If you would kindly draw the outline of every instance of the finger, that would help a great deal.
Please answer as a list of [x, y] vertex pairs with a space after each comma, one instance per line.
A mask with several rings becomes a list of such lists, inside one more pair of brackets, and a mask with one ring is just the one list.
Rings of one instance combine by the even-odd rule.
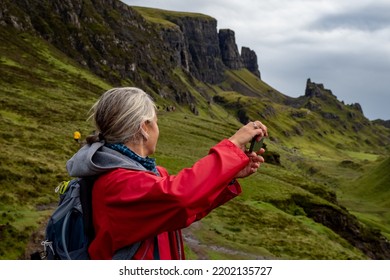
[[265, 162], [265, 159], [262, 157], [260, 157], [259, 160], [259, 164], [261, 164]]
[[264, 131], [263, 132], [262, 128], [259, 128], [255, 129], [255, 134], [252, 136], [257, 136], [257, 139], [255, 140], [260, 141], [261, 138], [265, 136]]
[[255, 158], [259, 155], [255, 154], [257, 153], [253, 151], [250, 153], [248, 151], [247, 155], [250, 159]]
[[261, 129], [262, 131], [263, 136], [268, 136], [268, 130], [266, 126], [261, 122], [257, 120], [257, 121], [254, 122], [254, 126], [257, 128]]
[[249, 128], [251, 132], [252, 136], [253, 137], [257, 135], [261, 137], [265, 134], [264, 133], [263, 129], [258, 121], [256, 122], [251, 122], [246, 125], [249, 127]]
[[259, 160], [260, 163], [264, 163], [265, 161], [263, 157], [262, 156], [258, 156]]
[[263, 163], [264, 162], [264, 158], [258, 153], [264, 153], [265, 150], [262, 148], [259, 150], [261, 151], [249, 153], [248, 151], [246, 152], [251, 162], [259, 162]]
[[256, 138], [257, 143], [258, 142], [264, 137], [265, 137], [264, 133], [261, 129], [261, 133], [256, 135], [257, 137]]
[[267, 127], [265, 127], [264, 124], [262, 128], [261, 126], [262, 134], [264, 137], [268, 137], [268, 134]]
[[256, 157], [250, 157], [250, 162], [253, 163], [263, 163], [265, 162], [263, 157], [259, 155], [256, 155]]

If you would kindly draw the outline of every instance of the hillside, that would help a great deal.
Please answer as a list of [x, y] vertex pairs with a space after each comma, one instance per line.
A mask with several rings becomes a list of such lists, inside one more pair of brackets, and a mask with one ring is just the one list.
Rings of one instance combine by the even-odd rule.
[[390, 259], [390, 249], [386, 238], [390, 238], [389, 210], [389, 177], [390, 129], [377, 122], [370, 122], [363, 114], [359, 104], [346, 105], [322, 84], [308, 80], [302, 96], [298, 98], [288, 97], [261, 79], [257, 72], [250, 69], [236, 50], [231, 32], [221, 32], [230, 35], [228, 53], [220, 52], [216, 20], [206, 15], [129, 7], [118, 1], [88, 0], [79, 5], [77, 1], [39, 1], [32, 3], [20, 0], [0, 3], [0, 116], [1, 120], [0, 155], [0, 259], [25, 259], [25, 248], [30, 239], [39, 245], [40, 237], [35, 232], [51, 212], [57, 199], [53, 190], [61, 180], [68, 179], [64, 163], [79, 147], [72, 139], [73, 130], [80, 129], [84, 138], [93, 128], [87, 120], [89, 108], [106, 89], [119, 85], [137, 85], [149, 92], [157, 101], [161, 135], [155, 156], [158, 164], [164, 166], [173, 174], [182, 168], [190, 166], [220, 140], [231, 135], [241, 124], [249, 120], [260, 119], [269, 126], [270, 136], [266, 141], [266, 162], [256, 175], [241, 181], [244, 190], [243, 195], [218, 209], [200, 222], [186, 229], [187, 255], [193, 259], [249, 259], [259, 258], [284, 259]]
[[351, 209], [352, 213], [357, 216], [361, 220], [373, 227], [386, 233], [385, 235], [389, 238], [389, 233], [385, 228], [390, 216], [388, 210], [390, 199], [390, 187], [389, 189], [390, 175], [388, 171], [390, 168], [390, 158], [387, 158], [378, 165], [370, 166], [372, 165], [364, 166], [355, 165], [348, 162], [346, 164], [353, 168], [361, 171], [368, 168], [369, 172], [362, 172], [363, 174], [359, 176], [351, 183], [346, 183], [341, 186], [340, 201]]

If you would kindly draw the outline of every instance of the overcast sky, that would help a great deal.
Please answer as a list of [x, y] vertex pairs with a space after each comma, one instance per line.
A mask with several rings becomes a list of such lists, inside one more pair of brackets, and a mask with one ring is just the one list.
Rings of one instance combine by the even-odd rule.
[[297, 97], [304, 94], [307, 79], [311, 78], [312, 82], [321, 83], [342, 101], [347, 104], [358, 103], [362, 106], [365, 116], [372, 120], [379, 118], [390, 121], [390, 0], [226, 0], [198, 0], [194, 1], [174, 0], [121, 0], [130, 5], [151, 7], [175, 11], [199, 12], [214, 17], [218, 23], [217, 29], [227, 28], [234, 31], [239, 52], [242, 46], [248, 47], [256, 52], [262, 80], [288, 96]]

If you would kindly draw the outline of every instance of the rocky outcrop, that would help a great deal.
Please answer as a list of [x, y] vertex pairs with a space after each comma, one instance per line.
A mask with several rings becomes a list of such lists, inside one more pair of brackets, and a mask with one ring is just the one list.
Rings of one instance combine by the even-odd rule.
[[345, 239], [352, 245], [360, 250], [371, 259], [378, 260], [386, 260], [390, 258], [390, 242], [381, 234], [379, 230], [374, 230], [365, 226], [357, 220], [357, 218], [342, 209], [338, 209], [330, 206], [314, 204], [315, 203], [305, 203], [302, 205], [309, 217], [315, 221], [324, 225], [331, 229]]
[[326, 90], [323, 84], [322, 84], [311, 82], [311, 78], [307, 79], [307, 80], [305, 92], [305, 96], [308, 97], [317, 97], [321, 99], [325, 99], [329, 96], [333, 96], [334, 97], [331, 90], [327, 89]]
[[220, 29], [218, 34], [219, 38], [219, 44], [223, 63], [229, 68], [232, 69], [238, 69], [243, 68], [243, 64], [236, 44], [235, 35], [234, 31], [233, 31], [229, 29]]
[[[318, 111], [324, 119], [329, 120], [340, 120], [344, 117], [356, 122], [356, 125], [352, 125], [355, 132], [362, 130], [363, 126], [369, 126], [370, 122], [364, 116], [362, 108], [360, 104], [356, 103], [349, 105], [345, 105], [344, 102], [338, 100], [331, 90], [325, 88], [323, 84], [313, 83], [309, 78], [306, 83], [305, 96], [300, 98], [301, 106], [302, 106], [312, 111]], [[336, 113], [323, 111], [327, 107], [337, 109]]]
[[272, 204], [284, 211], [296, 215], [300, 213], [290, 211], [298, 209], [302, 209], [302, 214], [327, 227], [346, 240], [353, 246], [357, 248], [371, 259], [380, 260], [386, 260], [390, 258], [390, 241], [378, 230], [369, 228], [360, 222], [356, 217], [351, 214], [344, 208], [338, 204], [335, 193], [329, 192], [322, 188], [311, 188], [308, 186], [301, 186], [306, 190], [315, 194], [332, 203], [333, 204], [320, 204], [311, 199], [310, 196], [306, 196], [297, 194], [286, 200], [273, 200]]
[[261, 79], [261, 75], [259, 69], [257, 57], [256, 52], [247, 47], [242, 47], [241, 52], [241, 59], [244, 67], [246, 68], [256, 76]]
[[219, 43], [221, 51], [222, 59], [223, 63], [230, 69], [236, 70], [242, 68], [246, 68], [256, 76], [261, 79], [256, 53], [248, 47], [241, 47], [241, 56], [239, 53], [236, 42], [235, 37], [235, 32], [229, 29], [220, 29], [219, 34]]
[[161, 36], [163, 40], [172, 51], [171, 52], [170, 60], [173, 62], [176, 67], [180, 67], [186, 72], [190, 73], [190, 64], [192, 63], [192, 59], [189, 53], [188, 40], [186, 40], [185, 35], [181, 32], [179, 27], [173, 27], [169, 28], [165, 28], [161, 29]]
[[[189, 70], [190, 73], [196, 78], [202, 81], [210, 83], [218, 83], [223, 82], [225, 66], [222, 61], [217, 30], [217, 22], [214, 18], [208, 17], [200, 17], [186, 16], [174, 17], [172, 16], [167, 18], [179, 27], [182, 35], [175, 35], [181, 37], [184, 41], [176, 45], [175, 51], [176, 53], [176, 57], [180, 57], [180, 64]], [[172, 42], [165, 42], [171, 46], [172, 46]], [[165, 39], [168, 36], [163, 35]]]
[[361, 114], [363, 114], [363, 110], [360, 104], [358, 103], [354, 103], [347, 106], [349, 106], [349, 107], [357, 111]]
[[240, 56], [236, 43], [234, 31], [229, 29], [222, 29], [217, 32], [217, 21], [213, 18], [205, 16], [176, 16], [172, 14], [167, 14], [165, 18], [176, 25], [176, 27], [162, 28], [160, 32], [164, 42], [171, 51], [171, 61], [178, 67], [180, 67], [201, 81], [215, 84], [223, 81], [224, 77], [224, 70], [229, 69], [236, 70], [242, 68], [246, 68], [260, 78], [260, 71], [258, 70], [257, 57], [255, 52], [244, 46]]
[[390, 128], [390, 120], [387, 120], [377, 119], [372, 122], [375, 124], [381, 125], [385, 127]]

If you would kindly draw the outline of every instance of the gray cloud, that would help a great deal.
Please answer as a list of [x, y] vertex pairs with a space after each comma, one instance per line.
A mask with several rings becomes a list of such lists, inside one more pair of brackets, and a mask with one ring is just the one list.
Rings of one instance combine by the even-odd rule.
[[323, 30], [331, 30], [341, 28], [357, 30], [368, 31], [372, 32], [390, 27], [390, 5], [382, 4], [374, 4], [368, 6], [360, 7], [353, 10], [340, 12], [335, 14], [331, 14], [325, 15], [312, 23], [312, 27], [316, 29]]

